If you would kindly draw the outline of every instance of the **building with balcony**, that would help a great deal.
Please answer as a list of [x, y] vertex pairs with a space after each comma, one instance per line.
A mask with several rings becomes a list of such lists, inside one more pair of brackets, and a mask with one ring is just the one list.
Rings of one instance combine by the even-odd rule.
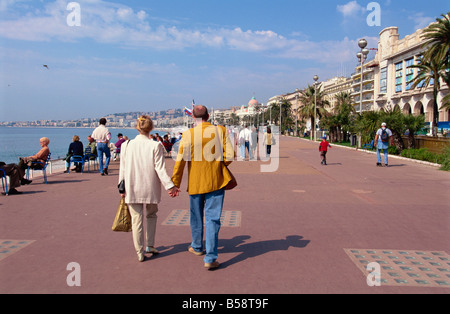
[[[417, 74], [417, 69], [410, 67], [419, 63], [422, 54], [424, 50], [423, 45], [424, 41], [422, 38], [423, 29], [419, 29], [414, 33], [406, 36], [402, 39], [399, 39], [398, 27], [389, 27], [384, 29], [380, 33], [380, 38], [378, 44], [378, 48], [375, 59], [378, 64], [374, 69], [375, 78], [374, 83], [374, 106], [375, 110], [380, 110], [386, 108], [400, 108], [403, 112], [417, 115], [424, 114], [426, 122], [432, 121], [433, 111], [433, 86], [424, 87], [420, 85], [412, 90], [412, 80]], [[448, 94], [449, 90], [446, 84], [442, 82], [440, 91], [437, 98], [439, 106], [443, 97]], [[450, 110], [441, 109], [439, 112], [439, 121], [449, 121]]]
[[324, 95], [324, 100], [328, 101], [330, 107], [324, 108], [328, 110], [326, 111], [332, 112], [337, 104], [336, 96], [342, 92], [346, 92], [352, 95], [353, 93], [353, 83], [352, 78], [342, 77], [335, 77], [321, 83], [319, 88], [320, 88]]
[[[377, 60], [373, 59], [363, 64], [362, 89], [362, 94], [361, 91], [361, 65], [357, 66], [351, 78], [352, 84], [351, 83], [352, 90], [351, 94], [356, 112], [364, 111], [377, 110], [376, 106], [374, 104], [374, 90], [375, 75], [378, 64]], [[361, 103], [361, 94], [362, 96], [362, 110], [360, 109]]]

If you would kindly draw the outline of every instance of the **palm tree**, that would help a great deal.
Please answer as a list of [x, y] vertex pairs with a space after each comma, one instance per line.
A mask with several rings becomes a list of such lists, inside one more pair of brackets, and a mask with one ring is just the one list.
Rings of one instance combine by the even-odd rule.
[[[273, 103], [271, 106], [270, 113], [269, 111], [269, 116], [271, 116], [271, 123], [274, 123], [275, 125], [279, 125], [280, 107], [278, 103]], [[281, 132], [281, 129], [280, 130]]]
[[437, 101], [437, 97], [440, 90], [440, 79], [444, 74], [446, 68], [444, 62], [434, 58], [429, 59], [421, 58], [419, 64], [410, 66], [418, 69], [418, 73], [413, 79], [412, 89], [416, 88], [420, 84], [425, 88], [433, 84], [433, 105], [432, 130], [432, 134], [434, 137], [437, 133], [438, 111], [439, 110]]
[[283, 127], [283, 125], [285, 130], [289, 130], [291, 126], [295, 123], [292, 116], [292, 111], [291, 109], [292, 105], [289, 101], [285, 100], [283, 100], [281, 104], [282, 123], [282, 127]]
[[450, 63], [450, 11], [446, 15], [442, 14], [442, 19], [437, 18], [435, 23], [430, 25], [423, 31], [422, 38], [427, 39], [423, 46], [424, 47], [428, 47], [426, 52], [424, 54], [424, 59], [430, 60], [433, 59], [437, 59], [443, 61], [448, 66]]
[[239, 116], [235, 115], [237, 114], [233, 112], [232, 114], [231, 112], [230, 119], [232, 121], [230, 121], [232, 125], [237, 125], [239, 122]]
[[[442, 71], [438, 74], [450, 89], [450, 72], [448, 71], [450, 67], [450, 11], [445, 15], [441, 14], [442, 18], [437, 18], [435, 23], [431, 24], [423, 31], [422, 38], [426, 39], [423, 47], [427, 49], [424, 53], [423, 58], [426, 62], [433, 63], [437, 65], [442, 65]], [[441, 108], [450, 108], [450, 93], [443, 98]]]
[[[441, 109], [447, 108], [445, 109], [450, 109], [450, 93], [449, 92], [442, 100], [442, 102]], [[450, 89], [450, 71], [447, 71], [442, 78], [444, 82], [445, 82], [449, 89]]]
[[319, 126], [323, 129], [328, 129], [329, 137], [330, 137], [330, 141], [333, 142], [339, 141], [339, 134], [338, 136], [340, 123], [339, 118], [337, 114], [327, 113], [329, 114], [324, 115], [321, 120], [320, 119]]
[[333, 111], [336, 116], [337, 114], [337, 133], [338, 141], [340, 142], [343, 140], [342, 135], [346, 132], [350, 130], [351, 124], [351, 116], [356, 112], [354, 107], [352, 104], [352, 95], [348, 92], [341, 92], [335, 96], [337, 103]]
[[[446, 83], [447, 86], [450, 90], [450, 69], [449, 71], [450, 65], [447, 64], [446, 68], [441, 75], [442, 80]], [[442, 100], [442, 102], [441, 109], [447, 108], [445, 109], [450, 109], [450, 93], [449, 92]]]
[[399, 107], [391, 108], [393, 107], [389, 107], [384, 110], [386, 111], [381, 111], [379, 117], [378, 124], [379, 126], [383, 122], [387, 123], [388, 128], [391, 129], [393, 142], [397, 149], [400, 154], [404, 150], [405, 146], [402, 137], [406, 130], [406, 127], [404, 123], [404, 116]]
[[[316, 121], [315, 120], [315, 115], [316, 113], [320, 118], [326, 114], [325, 106], [329, 104], [327, 100], [323, 100], [325, 94], [318, 89], [316, 95], [316, 90], [314, 86], [308, 85], [308, 87], [300, 93], [300, 100], [303, 105], [300, 110], [300, 115], [306, 118], [310, 118], [311, 122], [311, 141], [313, 137], [312, 134], [315, 130]], [[315, 107], [315, 101], [317, 98], [317, 103]], [[313, 109], [316, 107], [317, 112]]]
[[415, 133], [421, 130], [425, 125], [425, 123], [424, 116], [422, 115], [415, 116], [410, 114], [407, 114], [403, 116], [403, 122], [405, 126], [408, 131], [408, 148], [415, 148]]
[[353, 127], [353, 132], [361, 134], [361, 143], [368, 143], [372, 140], [374, 140], [376, 131], [380, 128], [380, 119], [381, 111], [365, 111], [360, 114], [356, 114], [356, 118]]
[[259, 103], [258, 102], [254, 108], [255, 110], [254, 118], [255, 116], [255, 127], [258, 127], [260, 123], [261, 111], [261, 104]]

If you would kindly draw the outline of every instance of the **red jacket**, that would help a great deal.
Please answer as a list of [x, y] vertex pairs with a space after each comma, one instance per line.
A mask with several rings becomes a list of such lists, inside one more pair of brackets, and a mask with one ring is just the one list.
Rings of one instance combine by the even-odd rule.
[[328, 147], [332, 147], [331, 146], [326, 140], [322, 140], [324, 141], [320, 142], [319, 151], [324, 151], [326, 152]]

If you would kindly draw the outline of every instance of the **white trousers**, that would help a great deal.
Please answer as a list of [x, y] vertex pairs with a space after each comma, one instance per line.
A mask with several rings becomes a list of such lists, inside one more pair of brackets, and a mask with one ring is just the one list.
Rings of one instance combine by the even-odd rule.
[[[145, 246], [154, 246], [157, 220], [158, 204], [127, 204], [129, 208], [132, 221], [132, 229], [133, 241], [137, 254], [144, 254]], [[144, 243], [144, 228], [143, 224], [144, 214], [144, 208], [146, 208], [146, 222], [145, 239]]]

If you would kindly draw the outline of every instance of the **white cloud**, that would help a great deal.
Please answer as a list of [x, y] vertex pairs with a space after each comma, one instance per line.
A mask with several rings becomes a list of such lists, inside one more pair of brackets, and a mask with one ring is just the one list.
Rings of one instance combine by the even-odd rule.
[[137, 15], [138, 19], [142, 21], [146, 19], [147, 15], [147, 13], [145, 11], [141, 10], [137, 13]]
[[413, 20], [415, 23], [414, 29], [416, 30], [421, 29], [426, 27], [431, 23], [435, 21], [435, 18], [431, 17], [424, 16], [423, 12], [418, 12], [420, 13], [416, 13], [408, 17], [409, 20]]
[[342, 5], [337, 5], [337, 11], [341, 13], [342, 13], [345, 18], [350, 17], [354, 17], [352, 16], [358, 15], [365, 12], [366, 10], [365, 8], [358, 4], [356, 0], [354, 0]]
[[0, 0], [0, 12], [4, 12], [15, 5], [20, 2], [25, 2], [30, 0]]
[[129, 20], [133, 17], [134, 13], [132, 9], [130, 8], [120, 8], [117, 10], [117, 14], [120, 20]]
[[[287, 38], [271, 30], [244, 30], [238, 27], [233, 29], [223, 28], [190, 29], [173, 26], [155, 26], [150, 23], [146, 11], [135, 12], [129, 7], [100, 0], [79, 0], [81, 8], [81, 27], [71, 27], [67, 25], [66, 18], [68, 13], [66, 9], [67, 3], [63, 0], [57, 0], [45, 5], [45, 14], [34, 14], [30, 13], [20, 18], [0, 20], [0, 37], [31, 41], [70, 41], [74, 42], [84, 39], [91, 39], [98, 42], [129, 47], [142, 47], [159, 50], [180, 50], [198, 47], [203, 47], [217, 49], [229, 49], [254, 53], [262, 53], [269, 56], [317, 61], [322, 63], [333, 62], [337, 57], [343, 62], [352, 60], [357, 41], [348, 39], [324, 42], [313, 42], [297, 36]], [[337, 7], [346, 17], [363, 9], [355, 0]]]

